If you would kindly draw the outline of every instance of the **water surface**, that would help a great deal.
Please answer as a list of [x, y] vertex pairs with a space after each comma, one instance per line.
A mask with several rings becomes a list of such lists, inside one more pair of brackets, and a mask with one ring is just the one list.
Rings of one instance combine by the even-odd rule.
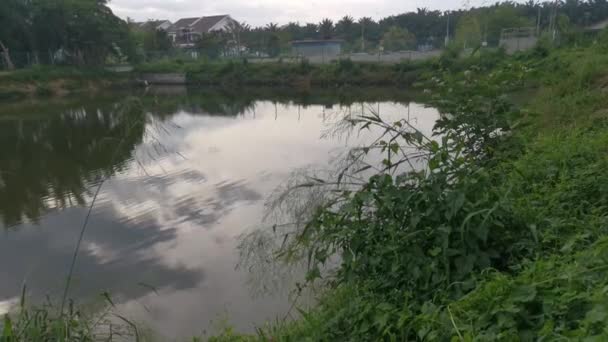
[[0, 312], [7, 312], [20, 295], [22, 284], [27, 283], [29, 301], [60, 297], [78, 234], [98, 185], [105, 180], [95, 204], [78, 259], [70, 296], [81, 302], [96, 301], [102, 291], [110, 292], [121, 313], [166, 335], [186, 337], [214, 329], [211, 321], [226, 320], [242, 331], [252, 331], [256, 324], [285, 315], [290, 307], [289, 295], [293, 279], [285, 279], [285, 286], [269, 286], [265, 292], [258, 286], [265, 281], [265, 274], [251, 274], [238, 267], [237, 237], [259, 225], [264, 213], [264, 201], [293, 171], [302, 168], [328, 168], [350, 147], [363, 143], [371, 137], [355, 135], [348, 138], [325, 135], [335, 122], [344, 116], [376, 111], [389, 118], [409, 117], [412, 124], [429, 134], [438, 113], [390, 92], [358, 90], [349, 95], [330, 93], [313, 94], [265, 93], [225, 93], [169, 88], [151, 90], [134, 98], [130, 94], [5, 105], [0, 107]]

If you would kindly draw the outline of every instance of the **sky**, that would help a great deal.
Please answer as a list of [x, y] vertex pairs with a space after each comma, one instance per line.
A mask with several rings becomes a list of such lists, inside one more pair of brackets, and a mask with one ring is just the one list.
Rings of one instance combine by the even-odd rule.
[[111, 0], [110, 5], [115, 14], [125, 19], [129, 17], [138, 21], [143, 21], [149, 19], [167, 19], [173, 22], [180, 18], [228, 14], [237, 21], [242, 22], [255, 26], [261, 26], [270, 22], [285, 24], [292, 21], [304, 24], [309, 22], [317, 23], [324, 18], [329, 18], [335, 21], [347, 14], [356, 18], [367, 16], [377, 19], [410, 11], [414, 11], [418, 8], [445, 10], [488, 4], [496, 2], [495, 0], [331, 0]]

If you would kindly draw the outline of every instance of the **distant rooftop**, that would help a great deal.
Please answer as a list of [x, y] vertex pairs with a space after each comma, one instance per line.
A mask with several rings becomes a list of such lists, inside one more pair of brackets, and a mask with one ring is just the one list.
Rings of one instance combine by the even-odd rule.
[[174, 24], [170, 28], [171, 31], [178, 31], [183, 29], [188, 28], [195, 32], [208, 32], [218, 23], [230, 15], [216, 15], [214, 16], [194, 17], [188, 18], [184, 18], [180, 19]]

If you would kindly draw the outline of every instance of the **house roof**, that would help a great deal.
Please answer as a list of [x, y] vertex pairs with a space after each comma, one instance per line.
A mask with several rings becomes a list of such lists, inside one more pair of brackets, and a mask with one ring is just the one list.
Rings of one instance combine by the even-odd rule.
[[170, 31], [177, 31], [186, 28], [190, 28], [194, 32], [199, 32], [204, 33], [208, 32], [218, 23], [225, 18], [230, 16], [226, 15], [218, 15], [214, 16], [198, 17], [188, 18], [184, 18], [179, 20], [169, 28]]
[[198, 17], [193, 17], [191, 18], [184, 18], [180, 19], [176, 22], [169, 28], [172, 30], [177, 30], [190, 27], [196, 20], [201, 19]]
[[208, 32], [218, 23], [225, 18], [229, 16], [227, 15], [217, 15], [215, 16], [209, 16], [200, 18], [200, 20], [196, 21], [192, 26], [193, 30], [197, 32]]

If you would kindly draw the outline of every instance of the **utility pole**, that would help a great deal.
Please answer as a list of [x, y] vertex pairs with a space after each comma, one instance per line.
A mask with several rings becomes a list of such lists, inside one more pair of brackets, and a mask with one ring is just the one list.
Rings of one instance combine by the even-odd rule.
[[538, 5], [538, 9], [537, 26], [536, 31], [537, 37], [540, 36], [540, 32], [541, 14], [541, 7], [542, 6]]
[[556, 0], [553, 5], [551, 19], [552, 17], [551, 24], [551, 29], [552, 37], [552, 41], [555, 42], [557, 31], [557, 7], [558, 3], [557, 0]]
[[363, 53], [365, 50], [365, 39], [364, 35], [365, 31], [365, 20], [362, 20], [361, 23], [361, 48]]
[[446, 32], [445, 43], [445, 47], [447, 47], [449, 43], [450, 37], [449, 39], [450, 33], [450, 13], [448, 10], [447, 15], [447, 19]]

